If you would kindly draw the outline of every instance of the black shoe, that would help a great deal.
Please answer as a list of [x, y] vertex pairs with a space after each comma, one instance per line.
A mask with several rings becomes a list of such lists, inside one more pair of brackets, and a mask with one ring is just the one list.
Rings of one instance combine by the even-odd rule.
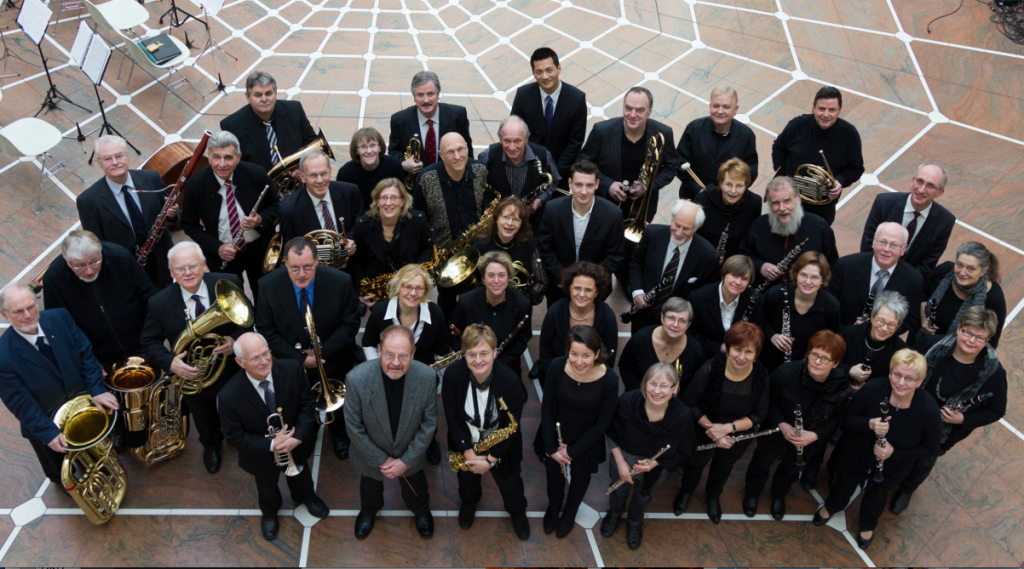
[[679, 516], [686, 512], [692, 494], [681, 491], [674, 500], [673, 507], [673, 511], [676, 516]]
[[264, 539], [268, 541], [274, 540], [277, 536], [279, 528], [279, 524], [276, 516], [274, 517], [261, 517], [261, 532]]
[[905, 492], [898, 489], [896, 495], [890, 507], [892, 513], [897, 515], [903, 512], [909, 505], [912, 496], [912, 492]]
[[330, 511], [327, 505], [323, 501], [323, 500], [314, 494], [311, 498], [304, 502], [308, 512], [315, 517], [322, 519], [328, 517]]
[[722, 512], [719, 498], [714, 498], [708, 497], [708, 509], [707, 513], [708, 517], [714, 524], [718, 524], [721, 520]]
[[608, 538], [612, 536], [617, 528], [618, 523], [622, 517], [622, 513], [615, 513], [611, 510], [608, 510], [601, 524], [600, 531], [602, 536]]
[[630, 550], [636, 550], [641, 546], [643, 537], [642, 530], [642, 522], [633, 522], [627, 521], [626, 542]]
[[786, 507], [785, 501], [783, 497], [783, 499], [773, 499], [770, 508], [770, 512], [771, 516], [774, 520], [779, 521], [783, 519], [785, 515]]
[[559, 515], [560, 505], [551, 503], [545, 513], [543, 520], [543, 530], [546, 535], [550, 535], [557, 527]]
[[204, 447], [203, 460], [205, 467], [210, 474], [214, 474], [219, 471], [221, 464], [221, 456], [219, 448], [219, 445], [213, 445], [208, 447]]
[[860, 531], [856, 536], [856, 542], [858, 546], [861, 550], [865, 550], [871, 545], [874, 535], [870, 538], [865, 539], [860, 536]]
[[349, 457], [350, 439], [334, 439], [334, 452], [338, 460], [344, 461], [348, 459]]
[[531, 533], [529, 520], [525, 514], [521, 513], [522, 514], [515, 514], [511, 515], [512, 522], [514, 531], [518, 539], [522, 541], [527, 541], [530, 537]]
[[459, 509], [458, 520], [459, 525], [462, 529], [467, 530], [473, 526], [475, 519], [475, 515], [477, 507], [477, 502], [462, 502]]
[[432, 465], [436, 465], [440, 464], [441, 460], [441, 451], [439, 443], [435, 440], [432, 440], [428, 446], [426, 454], [426, 461]]
[[360, 510], [355, 521], [355, 537], [361, 540], [367, 538], [374, 526], [375, 518], [377, 511], [375, 510]]
[[425, 513], [415, 515], [415, 522], [417, 530], [420, 536], [424, 538], [431, 538], [434, 532], [434, 521], [431, 513], [428, 511]]
[[815, 482], [811, 481], [800, 478], [800, 486], [809, 492], [816, 488]]
[[566, 537], [572, 530], [575, 525], [575, 520], [576, 512], [563, 512], [559, 519], [556, 531], [556, 537], [559, 539]]
[[814, 514], [812, 522], [814, 526], [822, 526], [828, 523], [830, 518], [825, 518], [820, 515], [821, 510], [822, 511], [823, 507], [818, 509]]
[[746, 516], [751, 518], [755, 516], [757, 512], [758, 502], [758, 498], [750, 496], [745, 496], [742, 503], [743, 511]]

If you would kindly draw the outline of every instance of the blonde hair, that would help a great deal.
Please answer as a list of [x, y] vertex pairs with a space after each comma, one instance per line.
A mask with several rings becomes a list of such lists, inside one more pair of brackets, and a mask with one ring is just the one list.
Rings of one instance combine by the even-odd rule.
[[493, 263], [498, 263], [506, 268], [507, 274], [510, 278], [514, 272], [513, 263], [510, 256], [503, 251], [498, 251], [490, 251], [482, 255], [479, 259], [476, 268], [480, 273], [482, 278], [486, 270], [487, 266]]
[[424, 281], [425, 291], [422, 302], [425, 303], [429, 301], [428, 296], [435, 285], [434, 281], [426, 270], [421, 265], [415, 264], [410, 264], [404, 266], [396, 272], [394, 276], [388, 281], [388, 289], [389, 299], [397, 297], [401, 286], [417, 277], [421, 277]]
[[377, 202], [380, 195], [385, 189], [394, 188], [398, 190], [403, 199], [403, 203], [399, 217], [408, 219], [411, 218], [412, 198], [408, 192], [404, 182], [397, 178], [383, 178], [374, 188], [371, 193], [371, 202], [368, 207], [367, 214], [371, 218], [379, 220], [381, 219]]
[[919, 380], [924, 379], [927, 373], [927, 362], [925, 356], [909, 348], [905, 348], [896, 352], [891, 359], [889, 368], [890, 374], [897, 365], [904, 365], [914, 371], [918, 376]]
[[713, 100], [719, 96], [726, 94], [731, 95], [733, 105], [738, 105], [738, 95], [737, 91], [733, 88], [729, 86], [722, 85], [718, 85], [711, 91], [710, 96], [710, 100]]
[[497, 338], [495, 333], [489, 326], [481, 324], [470, 324], [463, 332], [461, 338], [461, 348], [464, 352], [477, 345], [484, 343], [488, 345], [491, 349], [496, 349], [497, 345]]

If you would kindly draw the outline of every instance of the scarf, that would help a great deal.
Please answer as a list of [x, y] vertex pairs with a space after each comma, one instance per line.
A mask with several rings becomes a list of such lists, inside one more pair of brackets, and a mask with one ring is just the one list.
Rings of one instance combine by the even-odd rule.
[[[682, 449], [684, 436], [688, 431], [692, 433], [692, 419], [681, 400], [674, 398], [670, 399], [663, 419], [657, 422], [651, 422], [647, 415], [643, 390], [635, 390], [621, 395], [616, 407], [616, 413], [606, 435], [625, 451], [642, 458], [650, 458], [667, 444], [671, 444], [671, 448], [658, 459], [660, 465], [672, 470], [678, 465], [681, 457], [690, 453], [690, 449]], [[649, 479], [656, 480], [657, 476], [648, 474]], [[692, 438], [686, 442], [692, 444]]]
[[967, 297], [963, 302], [947, 330], [947, 334], [954, 334], [959, 327], [962, 315], [969, 308], [973, 306], [983, 306], [986, 300], [988, 279], [987, 275], [983, 275], [975, 286], [969, 289], [965, 289], [955, 282], [953, 270], [951, 270], [940, 282], [931, 296], [929, 300], [934, 300], [937, 307], [943, 299], [952, 283], [961, 293], [966, 293]]
[[[936, 383], [934, 392], [937, 400], [941, 406], [951, 406], [968, 400], [974, 397], [979, 390], [998, 369], [999, 363], [997, 354], [990, 344], [986, 344], [984, 353], [979, 354], [983, 364], [975, 382], [947, 399], [943, 400], [940, 394], [942, 377], [935, 378], [935, 370], [944, 364], [951, 358], [956, 344], [956, 334], [946, 336], [931, 348], [926, 354], [927, 368], [926, 376], [921, 388], [922, 389], [935, 379]], [[941, 441], [944, 444], [955, 425], [943, 422], [943, 430]]]
[[713, 207], [719, 211], [724, 215], [731, 216], [737, 213], [742, 209], [751, 193], [748, 189], [744, 193], [736, 203], [730, 205], [726, 203], [720, 187], [715, 184], [709, 184], [702, 190]]
[[842, 410], [845, 406], [853, 392], [847, 372], [839, 367], [834, 368], [827, 379], [820, 383], [814, 380], [809, 373], [806, 361], [801, 365], [801, 384], [804, 389], [815, 395], [814, 401], [805, 416], [805, 429], [812, 430]]
[[[704, 390], [699, 400], [700, 409], [709, 417], [719, 410], [723, 384], [727, 380], [725, 376], [727, 361], [727, 354], [718, 354], [707, 363], [709, 367], [709, 376], [706, 382]], [[752, 382], [751, 396], [747, 413], [754, 409], [769, 381], [769, 374], [766, 367], [759, 361], [755, 360], [750, 374]]]

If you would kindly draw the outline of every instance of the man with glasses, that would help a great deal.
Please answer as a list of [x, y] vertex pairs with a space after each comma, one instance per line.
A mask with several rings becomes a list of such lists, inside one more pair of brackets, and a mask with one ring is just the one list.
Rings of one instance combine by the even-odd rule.
[[499, 142], [492, 144], [479, 155], [479, 160], [486, 165], [489, 173], [488, 183], [504, 197], [512, 195], [522, 198], [526, 194], [531, 192], [545, 181], [542, 172], [552, 175], [552, 182], [545, 192], [527, 204], [532, 214], [530, 223], [540, 223], [541, 206], [553, 197], [561, 179], [556, 162], [551, 153], [542, 145], [529, 141], [531, 133], [525, 121], [514, 114], [501, 121], [497, 131]]
[[[206, 258], [201, 248], [193, 241], [183, 241], [172, 248], [167, 256], [170, 273], [174, 276], [176, 282], [151, 298], [142, 333], [141, 340], [149, 364], [187, 380], [194, 380], [200, 371], [182, 361], [183, 354], [173, 354], [167, 346], [173, 346], [177, 338], [187, 328], [186, 311], [188, 319], [195, 319], [208, 309], [216, 305], [216, 282], [226, 280], [241, 288], [242, 280], [234, 274], [207, 272]], [[221, 463], [220, 445], [224, 438], [217, 406], [217, 394], [238, 369], [231, 356], [234, 341], [247, 330], [229, 322], [211, 331], [225, 338], [225, 343], [215, 349], [212, 353], [228, 359], [226, 366], [217, 381], [196, 394], [183, 396], [204, 448], [203, 461], [208, 472], [212, 474], [219, 470]]]
[[[923, 282], [919, 271], [900, 257], [906, 253], [907, 230], [897, 222], [882, 222], [876, 229], [871, 252], [857, 253], [842, 257], [833, 265], [828, 290], [840, 303], [840, 322], [843, 326], [862, 323], [870, 313], [874, 300], [883, 291], [897, 291], [913, 306], [918, 306], [922, 300]], [[904, 321], [902, 330], [916, 330], [920, 325], [919, 311], [911, 310]]]
[[[296, 360], [305, 370], [311, 387], [321, 381], [319, 369], [311, 345], [311, 336], [306, 324], [306, 313], [309, 309], [313, 318], [315, 331], [320, 343], [321, 362], [328, 379], [342, 380], [361, 350], [357, 348], [355, 341], [359, 326], [359, 303], [351, 278], [342, 271], [326, 266], [317, 266], [316, 243], [306, 236], [297, 236], [286, 242], [281, 254], [284, 265], [260, 279], [261, 293], [256, 306], [255, 328], [265, 337], [275, 358]], [[334, 421], [327, 426], [333, 437], [333, 449], [338, 460], [346, 460], [349, 455], [349, 435], [345, 432], [344, 407], [334, 413]]]
[[384, 479], [396, 480], [400, 486], [403, 502], [414, 515], [416, 528], [421, 537], [430, 538], [434, 531], [426, 476], [423, 470], [428, 445], [435, 433], [438, 415], [435, 373], [429, 366], [414, 359], [415, 343], [413, 332], [407, 327], [392, 324], [380, 332], [379, 358], [363, 363], [352, 370], [346, 378], [347, 387], [345, 420], [352, 439], [353, 466], [359, 473], [360, 510], [355, 521], [355, 537], [364, 540], [373, 529], [375, 516], [384, 506]]
[[[95, 156], [104, 176], [83, 192], [76, 200], [76, 205], [83, 229], [92, 232], [100, 241], [118, 244], [134, 254], [143, 246], [165, 203], [167, 195], [164, 184], [159, 173], [151, 170], [130, 170], [130, 152], [123, 138], [112, 135], [105, 135], [98, 138], [95, 144]], [[150, 252], [145, 267], [146, 273], [154, 284], [161, 288], [172, 283], [164, 262], [167, 252], [174, 245], [169, 231], [165, 231]], [[177, 215], [178, 205], [172, 205], [169, 212], [172, 217]]]

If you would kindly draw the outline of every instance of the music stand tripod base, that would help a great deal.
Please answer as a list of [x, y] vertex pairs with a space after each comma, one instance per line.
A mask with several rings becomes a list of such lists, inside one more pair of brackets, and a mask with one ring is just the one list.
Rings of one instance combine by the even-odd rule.
[[41, 49], [41, 44], [37, 45], [49, 85], [49, 87], [45, 98], [39, 109], [35, 115], [36, 117], [41, 113], [53, 110], [61, 110], [58, 104], [61, 101], [66, 102], [87, 112], [92, 112], [87, 108], [74, 102], [59, 90], [53, 82], [48, 67], [48, 63]]

